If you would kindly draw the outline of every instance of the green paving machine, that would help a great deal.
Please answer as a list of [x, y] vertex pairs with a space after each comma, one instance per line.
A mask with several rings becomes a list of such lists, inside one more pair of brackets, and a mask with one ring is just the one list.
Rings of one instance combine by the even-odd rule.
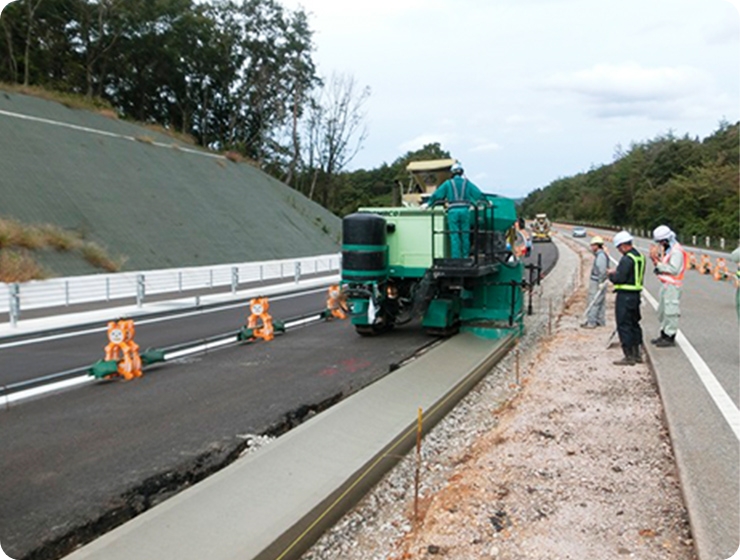
[[[507, 198], [487, 194], [484, 200], [470, 204], [471, 222], [471, 246], [470, 257], [450, 259], [449, 237], [444, 206], [440, 204], [425, 208], [411, 206], [386, 208], [363, 208], [343, 218], [342, 257], [342, 287], [356, 331], [362, 335], [379, 334], [419, 318], [422, 328], [430, 334], [446, 336], [461, 331], [471, 331], [481, 336], [493, 338], [522, 333], [525, 292], [540, 276], [536, 266], [530, 265], [529, 282], [524, 281], [524, 266], [515, 249], [517, 216], [514, 202]], [[529, 309], [531, 313], [531, 289]]]

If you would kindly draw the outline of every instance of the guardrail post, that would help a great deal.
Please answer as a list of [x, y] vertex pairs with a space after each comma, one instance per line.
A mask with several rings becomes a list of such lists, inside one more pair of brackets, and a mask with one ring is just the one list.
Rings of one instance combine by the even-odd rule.
[[69, 306], [70, 304], [69, 291], [69, 280], [65, 280], [65, 285], [64, 283], [65, 289], [65, 306]]
[[17, 326], [20, 314], [20, 285], [17, 283], [10, 284], [9, 299], [9, 311], [10, 323], [13, 327]]
[[239, 272], [238, 267], [235, 266], [231, 268], [231, 290], [232, 294], [236, 294], [237, 288], [239, 281]]
[[142, 274], [138, 274], [136, 277], [136, 303], [137, 307], [142, 307], [145, 297], [145, 276]]
[[106, 277], [106, 283], [105, 281], [106, 287], [106, 301], [110, 301], [110, 277]]
[[178, 271], [178, 291], [181, 292], [182, 292], [182, 271]]
[[295, 269], [294, 273], [295, 283], [299, 283], [301, 275], [301, 262], [296, 260], [295, 265]]
[[706, 247], [709, 248], [710, 246], [710, 237], [708, 236], [706, 236], [705, 241]]
[[697, 242], [697, 238], [694, 234], [692, 237], [692, 246], [696, 246]]
[[209, 288], [213, 288], [213, 269], [209, 269]]
[[725, 250], [725, 238], [720, 238], [720, 246], [723, 251]]
[[260, 264], [259, 271], [260, 272], [259, 277], [261, 283], [264, 279], [264, 269], [262, 264]]

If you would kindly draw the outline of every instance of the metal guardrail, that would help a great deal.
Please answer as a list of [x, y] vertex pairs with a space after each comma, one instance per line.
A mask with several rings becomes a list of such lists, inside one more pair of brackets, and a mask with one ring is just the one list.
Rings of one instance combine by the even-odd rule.
[[338, 271], [340, 266], [340, 254], [330, 254], [310, 257], [224, 265], [78, 276], [19, 283], [0, 283], [0, 313], [9, 313], [10, 324], [16, 325], [23, 310], [70, 306], [74, 304], [104, 302], [125, 298], [135, 298], [137, 306], [142, 306], [149, 295], [178, 294], [186, 291], [229, 288], [235, 294], [240, 285], [292, 278], [297, 283], [303, 275]]

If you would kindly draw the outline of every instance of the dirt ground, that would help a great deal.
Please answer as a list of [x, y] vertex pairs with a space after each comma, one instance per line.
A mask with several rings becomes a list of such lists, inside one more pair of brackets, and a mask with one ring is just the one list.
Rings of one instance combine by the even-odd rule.
[[[566, 240], [577, 271], [571, 288], [554, 315], [529, 325], [530, 339], [521, 342], [521, 356], [503, 365], [504, 372], [493, 373], [471, 402], [462, 404], [459, 414], [425, 438], [421, 466], [423, 483], [415, 516], [412, 474], [415, 457], [406, 458], [360, 505], [304, 555], [304, 560], [353, 559], [541, 559], [607, 559], [692, 560], [696, 559], [673, 454], [656, 385], [648, 365], [618, 366], [611, 363], [622, 356], [619, 347], [606, 348], [613, 326], [613, 295], [608, 296], [608, 326], [590, 330], [580, 328], [586, 305], [586, 287], [592, 259], [587, 250]], [[561, 243], [561, 258], [569, 252]]]

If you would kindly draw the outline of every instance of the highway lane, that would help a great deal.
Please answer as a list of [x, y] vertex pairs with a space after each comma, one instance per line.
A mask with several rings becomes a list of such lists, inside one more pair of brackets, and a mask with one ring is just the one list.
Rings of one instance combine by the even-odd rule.
[[[105, 346], [108, 342], [106, 334], [106, 321], [73, 333], [66, 333], [61, 337], [54, 335], [6, 343], [0, 342], [0, 386], [19, 382], [49, 374], [87, 366], [103, 358]], [[248, 301], [217, 308], [196, 310], [168, 316], [136, 320], [136, 341], [142, 349], [164, 347], [237, 331], [245, 324], [249, 315]], [[270, 297], [270, 312], [274, 319], [283, 319], [321, 311], [326, 305], [326, 289], [319, 289], [303, 294], [291, 294]]]
[[0, 413], [0, 543], [11, 557], [19, 558], [44, 544], [74, 533], [76, 538], [90, 538], [227, 464], [243, 449], [245, 434], [262, 434], [285, 422], [298, 422], [301, 415], [340, 399], [385, 375], [391, 366], [436, 339], [425, 335], [416, 323], [395, 330], [392, 337], [360, 338], [346, 320], [298, 328], [270, 342], [236, 346], [151, 369], [144, 377], [131, 382], [100, 382], [24, 403]]
[[[4, 342], [0, 340], [0, 387], [55, 373], [89, 366], [103, 357], [103, 350], [108, 341], [106, 335], [106, 322], [102, 321], [95, 325], [69, 333]], [[166, 316], [136, 320], [136, 341], [142, 350], [150, 348], [161, 348], [237, 331], [246, 321], [249, 314], [248, 302], [241, 302], [213, 309], [198, 309]], [[289, 294], [270, 297], [270, 312], [274, 319], [284, 319], [321, 311], [326, 305], [326, 289], [318, 289], [304, 294]], [[538, 262], [538, 255], [542, 255], [542, 265], [545, 272], [553, 266], [557, 258], [557, 250], [552, 243], [539, 243], [534, 245], [531, 255], [524, 259], [525, 264]]]
[[[311, 411], [320, 409], [384, 376], [392, 365], [438, 339], [424, 335], [418, 323], [411, 323], [381, 337], [367, 338], [358, 336], [348, 321], [334, 321], [294, 329], [270, 342], [239, 345], [153, 367], [141, 378], [131, 382], [103, 381], [16, 404], [0, 412], [0, 533], [0, 543], [16, 559], [47, 545], [49, 550], [65, 551], [78, 540], [89, 539], [225, 465], [245, 447], [245, 435], [285, 429]], [[164, 345], [235, 329], [245, 321], [245, 307], [142, 325], [136, 329], [140, 345]], [[104, 332], [62, 339], [53, 348], [41, 343], [2, 349], [15, 355], [4, 363], [34, 365], [35, 371], [46, 373], [59, 370], [61, 362], [89, 364], [100, 356], [106, 340]], [[271, 300], [273, 316], [294, 316], [324, 308], [325, 290], [313, 295]], [[543, 253], [543, 267], [551, 268], [558, 253], [554, 244], [536, 244], [531, 260]]]

